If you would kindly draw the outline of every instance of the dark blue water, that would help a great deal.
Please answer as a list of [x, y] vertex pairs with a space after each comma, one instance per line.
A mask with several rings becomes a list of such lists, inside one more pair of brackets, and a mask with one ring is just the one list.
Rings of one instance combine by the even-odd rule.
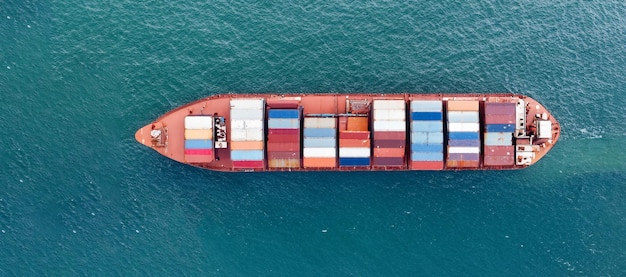
[[[626, 276], [626, 108], [626, 5], [621, 1], [301, 1], [94, 1], [32, 1], [0, 0], [0, 202], [0, 276], [139, 275], [308, 276], [511, 276]], [[539, 164], [522, 171], [471, 172], [311, 173], [227, 174], [200, 170], [171, 161], [133, 141], [134, 131], [168, 110], [207, 95], [230, 92], [513, 92], [526, 94], [545, 104], [562, 123], [563, 135], [556, 147]]]

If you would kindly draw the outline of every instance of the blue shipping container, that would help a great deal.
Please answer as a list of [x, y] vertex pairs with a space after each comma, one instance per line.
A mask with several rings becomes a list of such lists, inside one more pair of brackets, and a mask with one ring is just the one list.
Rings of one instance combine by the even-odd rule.
[[412, 144], [411, 147], [411, 151], [414, 152], [433, 152], [442, 153], [443, 151], [443, 144]]
[[487, 124], [486, 127], [486, 131], [489, 132], [514, 132], [515, 128], [515, 125], [513, 124]]
[[443, 129], [443, 123], [440, 121], [412, 121], [411, 124], [411, 130], [414, 132], [441, 132]]
[[300, 116], [300, 111], [297, 109], [271, 109], [270, 111], [269, 109], [268, 117], [271, 118], [289, 118], [293, 119], [301, 117]]
[[305, 137], [304, 140], [303, 144], [305, 148], [332, 148], [336, 147], [336, 139], [331, 137]]
[[443, 143], [443, 132], [412, 132], [411, 135], [411, 143], [416, 144], [439, 144]]
[[415, 100], [410, 102], [411, 110], [412, 111], [441, 111], [442, 109], [442, 102], [438, 100]]
[[370, 164], [370, 158], [339, 158], [339, 165], [342, 166], [369, 166]]
[[443, 161], [443, 153], [439, 152], [412, 152], [411, 155], [411, 160], [414, 161]]
[[437, 120], [441, 121], [442, 119], [442, 113], [440, 112], [412, 112], [411, 115], [411, 119], [414, 120]]
[[449, 140], [448, 143], [449, 146], [460, 146], [465, 147], [476, 146], [480, 146], [480, 140]]
[[448, 135], [449, 140], [479, 140], [480, 138], [479, 133], [477, 132], [449, 132]]
[[213, 140], [212, 140], [190, 139], [192, 140], [185, 140], [185, 149], [212, 149], [213, 147]]
[[490, 132], [484, 134], [484, 144], [488, 146], [507, 146], [512, 145], [512, 140], [513, 134], [509, 132], [503, 133], [505, 132]]
[[304, 131], [304, 137], [331, 137], [335, 138], [336, 136], [336, 129], [332, 128], [305, 128]]
[[250, 161], [263, 160], [264, 156], [263, 150], [232, 150], [231, 153], [231, 160], [236, 161]]
[[268, 128], [273, 129], [296, 129], [300, 128], [300, 121], [299, 119], [279, 118], [273, 118], [268, 120]]

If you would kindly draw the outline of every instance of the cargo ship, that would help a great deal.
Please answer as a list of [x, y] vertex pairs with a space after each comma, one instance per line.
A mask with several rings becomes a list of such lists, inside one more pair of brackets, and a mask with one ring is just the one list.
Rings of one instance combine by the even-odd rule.
[[175, 161], [206, 169], [231, 172], [280, 171], [376, 171], [399, 170], [491, 170], [522, 169], [534, 164], [547, 154], [559, 139], [560, 125], [544, 106], [528, 96], [507, 93], [459, 94], [404, 94], [225, 94], [210, 96], [182, 106], [170, 111], [138, 130], [134, 136], [138, 142]]

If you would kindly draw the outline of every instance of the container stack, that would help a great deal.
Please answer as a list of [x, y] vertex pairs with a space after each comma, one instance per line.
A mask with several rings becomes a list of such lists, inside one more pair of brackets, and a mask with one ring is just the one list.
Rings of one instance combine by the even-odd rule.
[[230, 137], [231, 159], [234, 168], [264, 168], [264, 117], [265, 103], [263, 99], [230, 99], [230, 120], [231, 126]]
[[413, 100], [411, 104], [411, 169], [416, 170], [440, 170], [444, 168], [443, 157], [443, 125], [442, 102], [439, 100]]
[[337, 121], [336, 117], [304, 117], [304, 131], [303, 154], [303, 167], [308, 168], [333, 168], [337, 166], [337, 127], [336, 129]]
[[507, 166], [514, 165], [515, 160], [514, 155], [514, 148], [512, 138], [515, 130], [516, 112], [516, 103], [507, 103], [485, 102], [485, 122], [484, 145], [484, 166]]
[[340, 131], [339, 136], [339, 167], [368, 167], [370, 164], [371, 150], [370, 133], [368, 125], [368, 117], [351, 116], [347, 117], [339, 117], [339, 127]]
[[300, 130], [301, 120], [301, 111], [298, 109], [270, 109], [268, 113], [268, 137], [267, 144], [268, 168], [299, 168], [301, 155], [301, 134]]
[[403, 167], [405, 163], [406, 127], [406, 102], [402, 99], [397, 100], [373, 100], [373, 130], [374, 134], [373, 161], [373, 166], [382, 166]]
[[214, 161], [213, 132], [213, 116], [185, 116], [184, 123], [185, 130], [184, 134], [185, 138], [184, 145], [185, 160], [189, 163], [206, 163]]
[[446, 163], [448, 167], [457, 168], [477, 168], [480, 163], [480, 146], [479, 101], [447, 101], [447, 108], [448, 130], [448, 154]]

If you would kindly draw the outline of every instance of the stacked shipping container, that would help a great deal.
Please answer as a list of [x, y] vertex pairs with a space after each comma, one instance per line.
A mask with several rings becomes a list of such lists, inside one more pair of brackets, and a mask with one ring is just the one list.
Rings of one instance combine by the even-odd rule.
[[448, 154], [446, 164], [448, 167], [459, 168], [475, 168], [479, 166], [480, 162], [480, 138], [479, 101], [455, 101], [449, 100], [447, 104], [448, 138]]
[[516, 103], [507, 103], [485, 102], [485, 122], [484, 145], [484, 166], [508, 166], [513, 165], [515, 161], [514, 157], [513, 134], [515, 130], [516, 114]]
[[336, 146], [337, 142], [337, 119], [333, 117], [304, 117], [304, 131], [303, 154], [303, 167], [308, 168], [333, 168], [337, 166], [337, 150]]
[[265, 103], [263, 99], [230, 99], [230, 137], [231, 159], [234, 168], [264, 168], [264, 125]]
[[185, 129], [184, 136], [185, 138], [184, 145], [185, 161], [191, 163], [206, 163], [214, 161], [213, 132], [213, 116], [186, 116], [184, 120], [184, 125]]
[[267, 146], [268, 168], [299, 168], [300, 164], [301, 134], [300, 130], [301, 120], [301, 113], [299, 109], [271, 109], [268, 113], [268, 133]]
[[410, 168], [414, 170], [439, 170], [443, 169], [443, 125], [442, 102], [439, 100], [413, 100], [411, 104], [411, 161]]
[[368, 125], [368, 117], [364, 116], [343, 116], [339, 118], [339, 127], [340, 131], [339, 136], [339, 166], [362, 167], [366, 167], [370, 165], [370, 160], [371, 152], [370, 133]]
[[374, 100], [373, 105], [373, 130], [374, 134], [373, 161], [373, 166], [390, 166], [401, 167], [405, 165], [406, 125], [406, 101], [401, 99], [399, 100]]

